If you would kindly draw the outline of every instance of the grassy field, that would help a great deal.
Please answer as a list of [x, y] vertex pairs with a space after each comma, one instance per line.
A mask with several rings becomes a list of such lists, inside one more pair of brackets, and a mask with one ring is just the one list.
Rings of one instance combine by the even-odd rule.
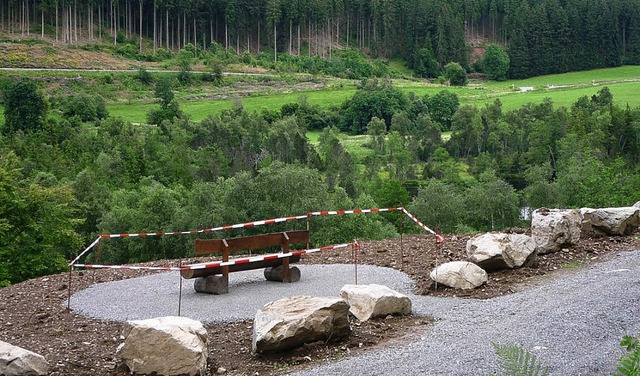
[[[556, 106], [571, 106], [581, 96], [592, 96], [606, 85], [612, 92], [616, 105], [636, 107], [640, 105], [640, 67], [628, 66], [624, 67], [543, 76], [522, 80], [513, 80], [501, 82], [489, 81], [472, 81], [467, 87], [451, 87], [419, 81], [394, 79], [394, 86], [407, 93], [412, 92], [418, 96], [433, 95], [444, 89], [458, 94], [461, 104], [481, 106], [491, 103], [497, 98], [501, 100], [504, 110], [516, 109], [527, 103], [539, 103], [545, 98], [550, 98]], [[200, 121], [210, 115], [219, 113], [225, 109], [230, 109], [237, 103], [241, 103], [248, 111], [277, 110], [285, 104], [299, 101], [303, 95], [309, 104], [318, 105], [323, 108], [340, 105], [355, 93], [355, 81], [326, 78], [315, 90], [308, 86], [302, 90], [292, 88], [284, 78], [239, 77], [227, 78], [229, 86], [218, 88], [205, 85], [177, 88], [176, 95], [182, 110], [195, 121]], [[63, 94], [74, 88], [102, 95], [107, 99], [110, 114], [135, 123], [145, 123], [148, 110], [157, 105], [153, 101], [152, 86], [141, 85], [135, 78], [135, 73], [112, 73], [114, 84], [110, 87], [105, 81], [105, 72], [84, 72], [80, 75], [76, 72], [1, 72], [0, 76], [33, 77], [37, 75], [54, 86], [48, 89], [48, 93]], [[522, 87], [534, 88], [530, 91], [520, 92]]]
[[[448, 90], [455, 93], [459, 96], [461, 104], [468, 104], [480, 106], [491, 103], [497, 98], [501, 100], [505, 110], [516, 109], [527, 103], [540, 103], [545, 98], [550, 98], [556, 106], [571, 106], [581, 96], [591, 96], [597, 93], [602, 87], [607, 86], [613, 94], [615, 103], [621, 106], [629, 105], [633, 107], [640, 106], [640, 68], [633, 66], [544, 76], [523, 80], [513, 80], [501, 82], [487, 81], [471, 82], [467, 87], [446, 87], [441, 85], [407, 80], [394, 80], [395, 86], [406, 93], [413, 92], [416, 96], [433, 95], [442, 90]], [[308, 103], [323, 107], [338, 106], [355, 93], [354, 82], [336, 81], [336, 84], [328, 84], [329, 89], [294, 93], [264, 92], [256, 93], [240, 98], [182, 100], [180, 104], [183, 111], [197, 122], [212, 114], [219, 113], [223, 110], [232, 108], [235, 102], [240, 102], [248, 111], [276, 110], [286, 103], [298, 102], [301, 96], [306, 96]], [[134, 101], [109, 104], [108, 108], [111, 114], [133, 122], [144, 122], [145, 115], [149, 108], [149, 103]], [[521, 93], [520, 87], [529, 87], [534, 89]]]

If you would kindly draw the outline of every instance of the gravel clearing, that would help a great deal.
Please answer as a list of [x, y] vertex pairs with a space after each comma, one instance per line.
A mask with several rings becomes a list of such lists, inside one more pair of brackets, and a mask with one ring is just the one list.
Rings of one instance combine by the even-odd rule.
[[[258, 310], [268, 302], [295, 295], [320, 296], [339, 296], [340, 289], [346, 284], [353, 284], [355, 280], [355, 270], [353, 265], [336, 264], [332, 265], [299, 265], [302, 277], [299, 282], [289, 284], [265, 280], [262, 269], [242, 272], [230, 273], [229, 282], [229, 294], [213, 295], [196, 293], [193, 288], [193, 280], [183, 280], [182, 292], [181, 315], [204, 322], [229, 322], [253, 318]], [[180, 290], [180, 278], [177, 272], [161, 272], [148, 276], [94, 285], [73, 295], [71, 301], [71, 308], [76, 312], [90, 317], [113, 321], [136, 320], [162, 316], [177, 315]], [[397, 291], [410, 295], [414, 285], [411, 279], [403, 273], [394, 269], [367, 265], [358, 265], [357, 275], [359, 284], [383, 284]]]
[[619, 254], [609, 261], [593, 265], [586, 269], [555, 278], [549, 282], [522, 292], [487, 300], [479, 300], [412, 296], [414, 315], [432, 315], [437, 323], [427, 329], [419, 341], [402, 346], [384, 349], [297, 374], [302, 375], [487, 375], [498, 370], [497, 359], [491, 343], [519, 345], [534, 353], [549, 369], [551, 375], [574, 376], [610, 375], [623, 352], [618, 342], [626, 333], [635, 335], [640, 327], [640, 251]]
[[[412, 295], [413, 283], [404, 273], [388, 268], [365, 265], [358, 266], [358, 283], [382, 283], [411, 297], [414, 315], [435, 317], [436, 323], [425, 330], [417, 341], [374, 350], [342, 361], [301, 372], [295, 375], [488, 375], [499, 370], [492, 343], [519, 345], [535, 354], [549, 369], [551, 375], [573, 376], [610, 375], [623, 351], [618, 343], [625, 334], [636, 334], [640, 324], [640, 251], [618, 253], [608, 261], [594, 264], [584, 269], [567, 270], [521, 292], [485, 300]], [[282, 297], [295, 295], [336, 296], [343, 285], [354, 282], [354, 265], [300, 265], [302, 276], [301, 282], [286, 284], [265, 281], [261, 270], [230, 274], [230, 294], [220, 296], [196, 294], [190, 281], [185, 281], [183, 288], [182, 315], [207, 322], [228, 322], [251, 318], [262, 305]], [[77, 293], [72, 297], [72, 307], [77, 313], [103, 319], [119, 321], [177, 314], [179, 279], [177, 273], [160, 273], [144, 277], [99, 284]]]

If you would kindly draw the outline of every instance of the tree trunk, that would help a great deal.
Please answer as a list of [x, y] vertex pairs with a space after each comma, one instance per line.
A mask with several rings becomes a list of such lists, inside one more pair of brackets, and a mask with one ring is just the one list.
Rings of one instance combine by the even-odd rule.
[[349, 40], [350, 34], [349, 36], [350, 28], [350, 18], [348, 12], [346, 17], [347, 21], [346, 30], [346, 47], [348, 50], [349, 46]]
[[308, 56], [311, 57], [311, 47], [312, 35], [311, 20], [309, 20], [308, 23], [308, 37], [307, 35], [308, 43]]
[[289, 55], [292, 55], [292, 20], [290, 17], [289, 22]]
[[300, 22], [298, 22], [297, 27], [297, 37], [298, 41], [297, 52], [297, 56], [300, 56], [301, 44], [301, 31]]
[[143, 37], [142, 38], [143, 32], [143, 0], [139, 0], [139, 43], [140, 53], [142, 53]]
[[102, 37], [102, 7], [100, 4], [98, 7], [98, 24], [99, 38], [101, 41]]
[[153, 7], [153, 51], [154, 55], [156, 53], [157, 43], [157, 9], [156, 0], [154, 0]]
[[275, 21], [274, 24], [274, 62], [277, 63], [277, 25]]

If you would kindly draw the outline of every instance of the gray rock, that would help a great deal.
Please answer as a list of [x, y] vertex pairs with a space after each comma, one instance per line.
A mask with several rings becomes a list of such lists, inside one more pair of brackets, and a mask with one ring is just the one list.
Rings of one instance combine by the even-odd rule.
[[582, 230], [585, 233], [601, 235], [629, 235], [636, 231], [640, 225], [640, 207], [620, 207], [618, 208], [602, 208], [598, 209], [584, 208], [580, 209], [580, 213]]
[[476, 236], [467, 241], [466, 250], [470, 261], [478, 265], [485, 270], [495, 270], [509, 268], [518, 268], [534, 260], [536, 255], [535, 251], [536, 245], [532, 238], [526, 235], [518, 234], [494, 233], [489, 233]]
[[434, 281], [450, 287], [461, 289], [472, 289], [480, 286], [487, 282], [488, 278], [487, 272], [474, 263], [463, 261], [455, 261], [440, 265], [430, 273], [430, 278]]
[[633, 207], [638, 208], [640, 208], [640, 201], [636, 202], [633, 206]]
[[370, 318], [383, 317], [390, 315], [407, 315], [411, 313], [411, 300], [405, 295], [395, 291], [385, 286], [376, 284], [364, 285], [354, 285], [350, 284], [345, 286], [340, 290], [340, 295], [350, 306], [350, 311], [359, 321], [366, 321]]
[[350, 327], [348, 319], [349, 309], [348, 303], [339, 298], [297, 296], [278, 300], [267, 304], [256, 313], [253, 326], [252, 349], [254, 353], [273, 353], [298, 347], [304, 344], [322, 340], [335, 340], [350, 335]]
[[128, 321], [125, 330], [126, 341], [118, 348], [117, 354], [129, 368], [132, 373], [144, 374], [173, 375], [205, 375], [208, 356], [207, 341], [207, 332], [201, 322], [182, 317], [169, 316], [145, 320]]
[[43, 356], [17, 346], [12, 345], [6, 342], [0, 341], [0, 375], [8, 376], [39, 375], [47, 375], [49, 372], [49, 365]]
[[533, 212], [531, 225], [532, 237], [536, 244], [536, 250], [538, 254], [543, 254], [556, 252], [565, 247], [572, 245], [577, 244], [580, 238], [581, 230], [581, 221], [580, 216], [577, 210], [552, 209], [540, 208]]

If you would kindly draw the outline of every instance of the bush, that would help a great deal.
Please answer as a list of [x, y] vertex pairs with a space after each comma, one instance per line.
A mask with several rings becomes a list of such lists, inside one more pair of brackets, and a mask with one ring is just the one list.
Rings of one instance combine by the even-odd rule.
[[153, 82], [153, 78], [151, 74], [146, 69], [142, 68], [140, 68], [138, 72], [138, 73], [137, 77], [139, 81], [146, 85], [151, 85]]
[[445, 66], [444, 77], [449, 81], [451, 85], [456, 86], [465, 86], [467, 83], [467, 73], [463, 67], [459, 63], [451, 62]]

